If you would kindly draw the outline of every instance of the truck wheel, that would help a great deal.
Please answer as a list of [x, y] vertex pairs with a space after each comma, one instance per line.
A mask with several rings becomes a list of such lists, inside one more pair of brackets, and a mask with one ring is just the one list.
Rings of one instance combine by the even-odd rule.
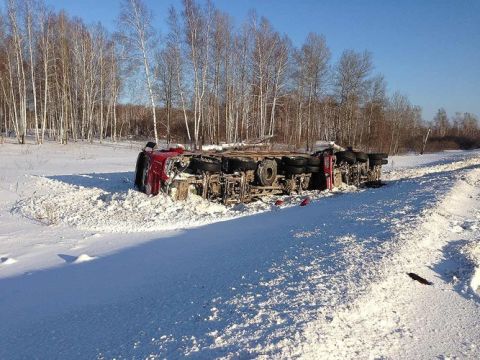
[[292, 175], [301, 174], [306, 172], [306, 170], [304, 166], [293, 166], [285, 165], [284, 168], [285, 173], [288, 174]]
[[145, 184], [146, 168], [146, 155], [142, 152], [138, 154], [135, 173], [135, 185], [137, 189], [143, 192], [145, 191]]
[[220, 172], [221, 170], [221, 161], [215, 158], [206, 157], [202, 157], [200, 158], [192, 158], [190, 162], [190, 167], [195, 171]]
[[250, 159], [234, 158], [228, 158], [227, 157], [228, 167], [229, 172], [242, 171], [246, 171], [253, 170], [257, 169], [257, 162], [254, 161]]
[[307, 161], [307, 165], [315, 167], [317, 167], [321, 165], [321, 158], [316, 156], [310, 156]]
[[354, 152], [355, 155], [358, 162], [364, 163], [368, 161], [369, 157], [368, 156], [365, 152]]
[[382, 165], [388, 164], [388, 160], [384, 159], [372, 159], [374, 160], [370, 160], [369, 163], [370, 167]]
[[307, 165], [305, 169], [307, 173], [319, 173], [321, 171], [321, 167], [317, 166], [313, 166]]
[[300, 166], [302, 167], [306, 165], [307, 163], [307, 158], [299, 156], [290, 157], [288, 156], [283, 156], [282, 159], [283, 163], [288, 166], [293, 166], [295, 167]]
[[351, 165], [356, 163], [356, 154], [351, 151], [342, 151], [335, 153], [335, 154], [338, 163], [343, 162], [345, 162]]
[[381, 160], [387, 158], [388, 158], [388, 154], [384, 153], [370, 153], [372, 154], [368, 154], [369, 161], [370, 160]]
[[151, 186], [148, 182], [148, 176], [150, 165], [150, 161], [148, 157], [145, 157], [143, 168], [141, 172], [141, 180], [139, 188], [140, 191], [145, 193], [148, 195], [152, 194], [151, 193]]
[[271, 159], [266, 159], [262, 161], [261, 161], [257, 169], [257, 177], [260, 184], [264, 186], [271, 186], [274, 182], [277, 176], [277, 164], [275, 160]]

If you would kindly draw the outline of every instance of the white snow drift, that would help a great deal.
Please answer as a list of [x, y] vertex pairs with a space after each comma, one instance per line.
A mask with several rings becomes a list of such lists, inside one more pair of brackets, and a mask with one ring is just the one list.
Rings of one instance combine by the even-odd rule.
[[[0, 358], [290, 358], [290, 357], [333, 359], [395, 358], [480, 358], [480, 297], [479, 288], [480, 197], [480, 152], [446, 152], [432, 155], [391, 157], [385, 176], [388, 181], [385, 187], [340, 193], [306, 194], [286, 199], [286, 206], [279, 208], [272, 205], [275, 200], [228, 208], [193, 198], [176, 204], [164, 196], [149, 197], [132, 189], [132, 171], [139, 145], [104, 145], [71, 144], [38, 146], [0, 145], [0, 160], [5, 171], [0, 173]], [[430, 287], [413, 280], [406, 274], [412, 272], [434, 283]], [[309, 207], [296, 207], [304, 195], [314, 196]]]

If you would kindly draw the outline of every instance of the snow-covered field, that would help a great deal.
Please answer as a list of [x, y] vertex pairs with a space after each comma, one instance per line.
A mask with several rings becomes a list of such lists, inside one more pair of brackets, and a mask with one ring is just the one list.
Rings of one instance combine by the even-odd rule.
[[[385, 168], [386, 186], [375, 189], [343, 189], [334, 192], [287, 197], [282, 207], [273, 206], [275, 199], [230, 208], [193, 198], [176, 204], [164, 196], [150, 197], [132, 190], [133, 170], [140, 143], [117, 144], [26, 145], [0, 144], [0, 359], [19, 359], [206, 358], [310, 358], [314, 359], [427, 358], [480, 358], [480, 151], [395, 156]], [[434, 283], [430, 286], [411, 279], [406, 273], [414, 273]], [[308, 207], [297, 206], [306, 195], [313, 199]]]

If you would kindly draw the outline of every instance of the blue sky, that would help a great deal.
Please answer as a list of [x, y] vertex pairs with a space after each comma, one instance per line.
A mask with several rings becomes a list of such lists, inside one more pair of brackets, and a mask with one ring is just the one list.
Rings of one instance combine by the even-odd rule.
[[[301, 45], [309, 31], [324, 34], [335, 61], [344, 49], [367, 50], [372, 52], [376, 71], [385, 74], [389, 92], [399, 91], [409, 97], [412, 103], [422, 106], [424, 119], [430, 120], [438, 108], [444, 107], [451, 116], [458, 111], [480, 114], [480, 0], [384, 0], [330, 1], [300, 0], [212, 0], [216, 6], [234, 17], [237, 25], [241, 23], [250, 9], [256, 9], [258, 14], [267, 17], [278, 31], [288, 34], [295, 45]], [[88, 23], [100, 21], [109, 29], [114, 29], [119, 7], [119, 0], [46, 0], [57, 10], [64, 8], [69, 14], [83, 18]], [[163, 29], [165, 25], [166, 10], [170, 4], [180, 8], [181, 0], [145, 0], [149, 7], [154, 11], [159, 30]]]

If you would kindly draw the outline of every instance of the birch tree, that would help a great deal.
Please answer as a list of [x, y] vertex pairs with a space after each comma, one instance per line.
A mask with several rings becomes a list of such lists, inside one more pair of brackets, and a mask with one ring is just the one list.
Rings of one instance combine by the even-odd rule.
[[192, 71], [193, 95], [193, 104], [194, 144], [197, 149], [200, 145], [200, 139], [202, 123], [204, 112], [204, 102], [207, 86], [209, 63], [210, 40], [211, 32], [210, 32], [213, 13], [213, 5], [208, 1], [204, 10], [193, 0], [183, 0], [184, 7], [183, 14], [185, 35], [186, 43], [189, 49], [189, 58]]
[[155, 32], [152, 25], [153, 15], [142, 0], [123, 0], [121, 6], [121, 11], [118, 19], [120, 39], [125, 47], [128, 55], [128, 59], [132, 64], [136, 64], [140, 63], [143, 68], [146, 88], [150, 102], [152, 112], [153, 126], [155, 141], [158, 142], [156, 110], [155, 96], [153, 90], [153, 83], [151, 65], [151, 52], [154, 47]]

